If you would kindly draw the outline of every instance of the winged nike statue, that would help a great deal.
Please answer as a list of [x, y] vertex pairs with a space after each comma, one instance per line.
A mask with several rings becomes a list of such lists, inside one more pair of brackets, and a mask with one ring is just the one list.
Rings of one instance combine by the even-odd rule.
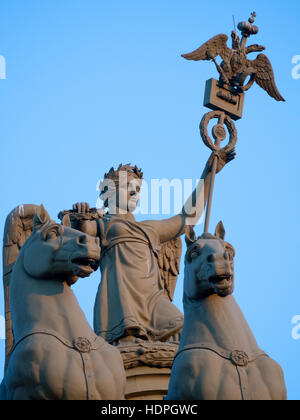
[[[216, 35], [193, 52], [186, 54], [181, 54], [184, 59], [197, 61], [204, 60], [213, 60], [220, 75], [219, 82], [222, 85], [226, 85], [232, 88], [238, 92], [244, 92], [251, 88], [254, 82], [255, 82], [269, 94], [273, 98], [278, 101], [285, 101], [276, 87], [272, 65], [266, 55], [262, 54], [258, 55], [254, 61], [247, 58], [248, 53], [264, 51], [266, 47], [256, 44], [245, 47], [248, 36], [258, 33], [258, 27], [253, 25], [255, 13], [252, 13], [252, 17], [246, 22], [239, 23], [238, 27], [241, 31], [243, 36], [241, 42], [236, 31], [232, 31], [231, 37], [232, 39], [232, 48], [227, 47], [228, 36], [224, 34]], [[219, 55], [223, 60], [219, 66], [216, 59]], [[245, 86], [244, 84], [248, 76], [251, 76], [249, 81]]]

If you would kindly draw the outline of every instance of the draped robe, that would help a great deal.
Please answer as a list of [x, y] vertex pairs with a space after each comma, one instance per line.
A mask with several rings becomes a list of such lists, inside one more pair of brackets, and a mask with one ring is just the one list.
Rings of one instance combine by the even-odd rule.
[[98, 225], [101, 244], [101, 257], [100, 261], [101, 279], [96, 298], [94, 309], [94, 326], [95, 332], [105, 338], [108, 342], [112, 342], [124, 336], [131, 335], [148, 340], [164, 340], [181, 330], [183, 323], [183, 315], [178, 309], [164, 294], [164, 286], [160, 274], [157, 258], [162, 238], [166, 240], [175, 237], [178, 232], [178, 219], [175, 224], [170, 218], [163, 221], [156, 221], [136, 222], [134, 216], [130, 213], [126, 215], [106, 215], [100, 220]]

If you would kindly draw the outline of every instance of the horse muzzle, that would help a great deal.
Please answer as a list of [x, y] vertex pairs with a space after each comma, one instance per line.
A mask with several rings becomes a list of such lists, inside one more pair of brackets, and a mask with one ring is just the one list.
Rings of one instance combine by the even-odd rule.
[[99, 265], [100, 257], [100, 247], [96, 245], [94, 246], [88, 246], [84, 253], [82, 248], [80, 251], [73, 254], [70, 260], [70, 262], [73, 268], [74, 274], [80, 277], [86, 277], [88, 276], [98, 269]]
[[233, 275], [231, 274], [223, 274], [221, 275], [215, 275], [210, 277], [209, 281], [216, 294], [220, 295], [221, 296], [227, 296], [227, 295], [232, 293], [233, 289]]

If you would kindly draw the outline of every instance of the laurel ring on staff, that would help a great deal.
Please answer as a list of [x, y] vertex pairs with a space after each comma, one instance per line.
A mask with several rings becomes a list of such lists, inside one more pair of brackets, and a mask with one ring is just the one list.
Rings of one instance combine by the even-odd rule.
[[212, 140], [208, 134], [207, 128], [209, 121], [215, 118], [218, 118], [219, 122], [216, 126], [213, 127], [213, 134], [214, 138], [219, 138], [220, 140], [224, 140], [226, 136], [226, 132], [223, 126], [224, 123], [227, 128], [229, 133], [229, 141], [227, 145], [222, 149], [228, 152], [234, 149], [237, 141], [237, 133], [236, 128], [233, 122], [230, 117], [221, 111], [211, 111], [204, 115], [200, 124], [200, 130], [201, 136], [203, 140], [207, 147], [213, 151], [219, 151], [218, 147], [214, 144]]

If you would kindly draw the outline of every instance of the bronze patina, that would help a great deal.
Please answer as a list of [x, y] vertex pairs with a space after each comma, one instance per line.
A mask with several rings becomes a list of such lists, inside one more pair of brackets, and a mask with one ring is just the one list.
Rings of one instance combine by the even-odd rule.
[[286, 400], [286, 391], [283, 374], [281, 367], [264, 352], [259, 347], [240, 308], [232, 295], [234, 288], [234, 262], [235, 252], [233, 246], [225, 240], [225, 230], [221, 221], [217, 227], [214, 235], [204, 234], [197, 238], [193, 235], [187, 238], [187, 251], [185, 257], [184, 290], [183, 300], [184, 306], [184, 324], [181, 341], [173, 364], [167, 399], [174, 400]]
[[[209, 234], [209, 221], [215, 177], [235, 156], [237, 132], [233, 121], [242, 117], [245, 93], [255, 82], [277, 101], [285, 101], [277, 89], [271, 64], [267, 57], [261, 53], [252, 61], [247, 58], [248, 53], [263, 51], [264, 47], [256, 44], [246, 47], [247, 39], [258, 32], [253, 12], [249, 20], [238, 25], [242, 38], [232, 31], [232, 49], [227, 46], [228, 37], [223, 34], [214, 37], [192, 53], [183, 55], [188, 60], [213, 60], [220, 75], [219, 80], [211, 79], [207, 82], [204, 103], [211, 111], [203, 116], [199, 127], [202, 140], [212, 153], [203, 170], [199, 184], [187, 200], [179, 214], [160, 220], [137, 221], [133, 213], [137, 206], [143, 177], [143, 171], [136, 166], [121, 164], [105, 173], [100, 189], [103, 209], [90, 208], [89, 203], [79, 202], [59, 213], [60, 224], [52, 220], [43, 206], [21, 204], [8, 215], [4, 231], [3, 254], [3, 279], [5, 295], [6, 338], [6, 354], [5, 375], [0, 387], [0, 400], [37, 399], [84, 399], [161, 399], [167, 394], [167, 399], [232, 399], [241, 400], [264, 399], [287, 399], [282, 368], [260, 349], [240, 309], [232, 296], [234, 285], [234, 249], [225, 239], [224, 225], [219, 222], [214, 235]], [[92, 274], [100, 266], [101, 278], [94, 306], [94, 330], [90, 327], [71, 289], [75, 282]], [[172, 301], [179, 271], [182, 250], [181, 237], [186, 234], [187, 251], [185, 257], [184, 290], [184, 316]], [[207, 206], [204, 234], [197, 239], [193, 229]], [[217, 121], [210, 136], [208, 126], [213, 119]], [[219, 55], [223, 60], [220, 66], [216, 60]]]
[[[204, 60], [210, 60], [214, 62], [220, 76], [219, 81], [220, 86], [228, 88], [233, 93], [238, 93], [247, 91], [255, 82], [277, 101], [284, 101], [276, 86], [274, 76], [272, 65], [266, 55], [262, 54], [258, 55], [255, 60], [249, 60], [246, 56], [250, 53], [263, 51], [266, 47], [256, 44], [246, 47], [246, 41], [250, 36], [258, 33], [258, 27], [252, 24], [257, 14], [253, 13], [247, 22], [239, 22], [238, 27], [242, 34], [241, 41], [236, 31], [232, 31], [231, 35], [232, 41], [232, 48], [227, 47], [228, 36], [225, 34], [220, 34], [215, 36], [191, 53], [181, 55], [186, 59], [195, 61]], [[220, 66], [216, 60], [219, 55], [222, 60]], [[250, 76], [249, 83], [244, 84], [248, 76]], [[229, 101], [235, 100], [231, 98]]]

